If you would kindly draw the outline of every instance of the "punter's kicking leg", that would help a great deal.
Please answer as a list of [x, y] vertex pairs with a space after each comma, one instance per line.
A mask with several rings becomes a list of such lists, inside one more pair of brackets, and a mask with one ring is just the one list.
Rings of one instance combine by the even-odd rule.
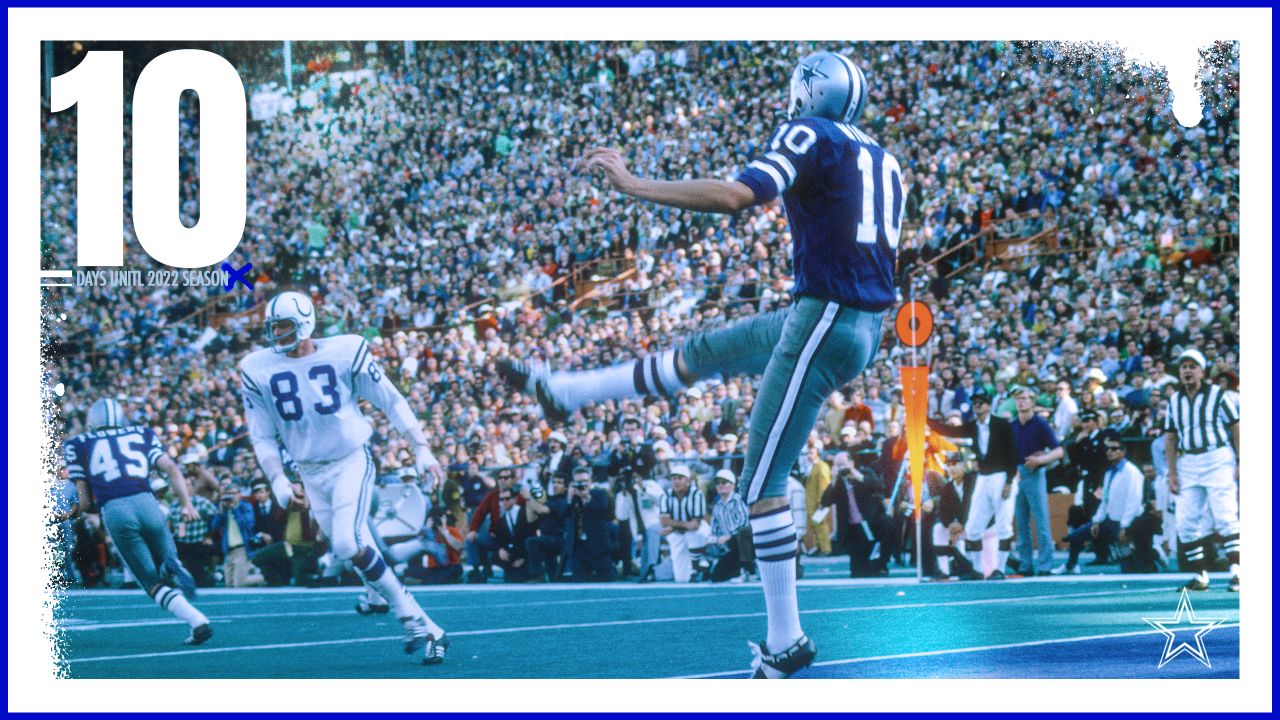
[[330, 541], [335, 557], [340, 561], [350, 560], [366, 585], [377, 591], [390, 605], [391, 610], [403, 625], [405, 632], [405, 653], [411, 654], [424, 650], [423, 664], [436, 664], [443, 661], [449, 642], [446, 633], [423, 610], [382, 558], [370, 534], [368, 516], [376, 469], [371, 452], [366, 447], [346, 458], [327, 464], [323, 471], [310, 476], [305, 467], [302, 473], [314, 516]]
[[549, 422], [564, 422], [577, 408], [589, 403], [643, 396], [669, 396], [703, 378], [714, 376], [758, 375], [763, 372], [777, 343], [790, 308], [749, 317], [721, 328], [695, 334], [676, 347], [649, 354], [635, 360], [588, 371], [553, 372], [548, 368], [520, 361], [504, 360], [497, 364], [502, 377], [515, 389], [535, 396]]
[[754, 664], [756, 678], [784, 678], [811, 664], [816, 654], [815, 644], [802, 633], [797, 601], [795, 559], [797, 552], [796, 530], [785, 493], [787, 477], [814, 426], [823, 403], [831, 393], [857, 376], [872, 361], [879, 344], [882, 312], [862, 312], [831, 302], [802, 297], [793, 306], [761, 380], [750, 420], [748, 452], [738, 489], [749, 506], [752, 537], [766, 602], [768, 628], [765, 641], [753, 646], [757, 655]]

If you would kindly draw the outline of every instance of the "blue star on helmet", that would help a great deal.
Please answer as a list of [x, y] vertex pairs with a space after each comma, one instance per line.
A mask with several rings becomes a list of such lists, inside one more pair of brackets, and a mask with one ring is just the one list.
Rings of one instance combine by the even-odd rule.
[[812, 83], [815, 78], [829, 79], [828, 75], [820, 71], [818, 68], [821, 63], [820, 59], [811, 66], [801, 64], [799, 68], [801, 75], [800, 81], [804, 84], [806, 92], [812, 95]]

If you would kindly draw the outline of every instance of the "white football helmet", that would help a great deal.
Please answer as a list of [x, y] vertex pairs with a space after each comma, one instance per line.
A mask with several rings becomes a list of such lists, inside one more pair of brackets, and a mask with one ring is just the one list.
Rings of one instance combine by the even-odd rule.
[[[295, 349], [302, 341], [311, 337], [316, 327], [316, 313], [312, 301], [305, 295], [299, 292], [287, 291], [277, 295], [268, 302], [264, 319], [266, 340], [276, 352], [287, 353]], [[291, 323], [292, 327], [284, 333], [277, 333], [275, 329], [279, 323]]]
[[800, 61], [791, 75], [788, 118], [811, 117], [820, 117], [837, 122], [846, 123], [855, 123], [864, 107], [869, 88], [863, 71], [842, 55], [833, 52], [821, 51], [807, 56]]
[[121, 427], [127, 422], [122, 407], [118, 401], [110, 398], [102, 398], [92, 404], [87, 413], [86, 423], [90, 431], [94, 431], [107, 428]]

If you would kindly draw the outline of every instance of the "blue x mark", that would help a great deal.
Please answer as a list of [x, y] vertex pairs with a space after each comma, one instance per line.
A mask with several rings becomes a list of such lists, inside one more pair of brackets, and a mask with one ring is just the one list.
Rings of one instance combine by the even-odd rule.
[[224, 288], [225, 291], [231, 291], [237, 282], [243, 285], [251, 291], [253, 288], [253, 283], [245, 276], [253, 267], [252, 263], [247, 263], [239, 270], [234, 269], [230, 263], [224, 262], [221, 267], [228, 274], [226, 284]]

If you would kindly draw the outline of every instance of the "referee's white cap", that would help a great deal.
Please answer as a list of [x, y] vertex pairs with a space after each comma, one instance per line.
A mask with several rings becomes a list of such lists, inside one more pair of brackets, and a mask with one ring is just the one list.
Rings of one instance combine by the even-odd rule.
[[1194, 348], [1188, 348], [1181, 353], [1177, 359], [1178, 365], [1184, 360], [1190, 359], [1197, 363], [1202, 369], [1207, 367], [1206, 359], [1200, 351]]

